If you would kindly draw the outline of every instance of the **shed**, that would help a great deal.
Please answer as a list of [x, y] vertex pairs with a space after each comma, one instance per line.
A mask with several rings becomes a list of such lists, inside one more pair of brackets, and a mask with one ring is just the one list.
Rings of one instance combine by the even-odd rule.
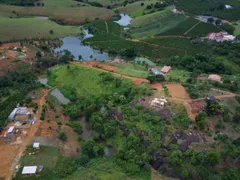
[[15, 130], [15, 128], [16, 127], [13, 126], [9, 127], [9, 128], [7, 132], [9, 134], [13, 134]]
[[39, 142], [35, 142], [34, 144], [33, 142], [33, 148], [38, 149], [40, 148], [40, 143]]
[[24, 175], [31, 175], [36, 174], [37, 170], [37, 166], [24, 166], [22, 173]]
[[208, 76], [208, 79], [214, 81], [219, 81], [220, 83], [221, 79], [221, 76], [214, 74], [212, 74]]
[[171, 66], [164, 66], [161, 70], [162, 73], [166, 74], [171, 70]]

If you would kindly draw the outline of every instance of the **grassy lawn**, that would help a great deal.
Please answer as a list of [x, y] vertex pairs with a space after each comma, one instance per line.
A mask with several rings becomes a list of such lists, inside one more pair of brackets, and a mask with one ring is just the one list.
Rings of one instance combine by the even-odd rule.
[[149, 170], [145, 169], [137, 173], [134, 176], [128, 175], [123, 171], [122, 167], [120, 167], [118, 162], [119, 160], [112, 158], [98, 158], [93, 160], [85, 167], [80, 168], [80, 169], [68, 177], [67, 180], [90, 180], [94, 179], [103, 180], [150, 180], [151, 176]]
[[[0, 40], [2, 41], [17, 40], [28, 38], [52, 38], [61, 37], [80, 34], [79, 33], [81, 32], [79, 27], [71, 26], [62, 26], [54, 22], [48, 20], [44, 20], [35, 18], [21, 18], [17, 19], [1, 18], [0, 16], [0, 22], [1, 26], [0, 31]], [[49, 30], [53, 30], [53, 34], [50, 34]]]
[[53, 7], [49, 5], [49, 7], [46, 6], [42, 7], [22, 7], [18, 6], [0, 5], [0, 12], [10, 12], [14, 11], [18, 14], [20, 15], [41, 16], [46, 16], [54, 19], [59, 20], [66, 22], [70, 24], [81, 24], [85, 22], [86, 20], [90, 21], [94, 21], [97, 18], [105, 20], [111, 19], [111, 17], [115, 13], [111, 10], [89, 6], [90, 7], [63, 7], [59, 6]]
[[166, 75], [165, 76], [165, 77], [168, 81], [170, 77], [173, 79], [180, 79], [181, 82], [187, 82], [185, 81], [189, 78], [187, 77], [189, 74], [189, 72], [184, 70], [174, 69], [173, 69]]
[[151, 66], [156, 66], [156, 63], [155, 63], [148, 59], [143, 57], [136, 57], [134, 60], [134, 62], [138, 64], [138, 63], [141, 64], [147, 64]]
[[[116, 91], [116, 86], [111, 83], [103, 83], [100, 74], [102, 73], [101, 72], [76, 65], [69, 65], [71, 69], [67, 69], [67, 66], [62, 66], [54, 67], [51, 72], [51, 75], [49, 80], [49, 84], [54, 86], [54, 83], [56, 86], [56, 82], [62, 82], [63, 86], [60, 88], [63, 93], [66, 97], [70, 97], [72, 92], [68, 90], [73, 88], [76, 89], [77, 95], [80, 96], [102, 96], [110, 94]], [[124, 82], [130, 82], [130, 80], [124, 80]]]
[[35, 155], [30, 155], [27, 153], [22, 157], [20, 162], [21, 166], [26, 166], [43, 165], [45, 167], [49, 168], [53, 168], [56, 164], [58, 159], [58, 148], [54, 147], [46, 146], [41, 146], [40, 148], [40, 152]]

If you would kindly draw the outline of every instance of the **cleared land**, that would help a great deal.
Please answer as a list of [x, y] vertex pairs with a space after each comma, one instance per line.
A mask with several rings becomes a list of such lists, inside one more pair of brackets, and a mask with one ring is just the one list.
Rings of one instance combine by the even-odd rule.
[[166, 84], [166, 86], [168, 89], [170, 95], [174, 98], [176, 98], [189, 99], [189, 96], [184, 87], [180, 84], [176, 84], [172, 83], [174, 84]]
[[[52, 38], [61, 37], [80, 34], [79, 33], [81, 32], [79, 27], [69, 26], [62, 26], [56, 23], [49, 20], [46, 20], [34, 18], [22, 18], [16, 19], [4, 18], [0, 18], [0, 22], [1, 26], [0, 31], [0, 40], [2, 41], [17, 40], [28, 38]], [[51, 35], [50, 30], [54, 30], [52, 34]]]
[[16, 6], [0, 5], [0, 11], [3, 12], [11, 12], [15, 11], [18, 14], [22, 15], [39, 16], [45, 16], [54, 19], [58, 21], [63, 21], [70, 24], [81, 24], [85, 22], [86, 20], [90, 21], [94, 21], [97, 18], [105, 20], [111, 19], [112, 15], [114, 14], [113, 11], [107, 9], [94, 7], [42, 7], [24, 7]]

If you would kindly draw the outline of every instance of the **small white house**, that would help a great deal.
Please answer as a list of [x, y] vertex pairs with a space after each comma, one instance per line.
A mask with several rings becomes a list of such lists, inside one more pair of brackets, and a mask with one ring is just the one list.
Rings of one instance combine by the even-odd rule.
[[232, 9], [232, 6], [230, 5], [225, 5], [225, 8], [228, 9]]
[[24, 166], [22, 173], [22, 175], [32, 175], [36, 174], [37, 170], [37, 166]]

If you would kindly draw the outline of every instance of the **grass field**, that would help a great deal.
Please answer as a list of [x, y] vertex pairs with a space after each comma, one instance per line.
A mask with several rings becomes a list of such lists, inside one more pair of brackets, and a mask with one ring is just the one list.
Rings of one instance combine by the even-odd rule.
[[[44, 6], [51, 7], [66, 7], [77, 6], [78, 4], [83, 5], [83, 3], [72, 0], [42, 0], [42, 1], [44, 4]], [[84, 5], [88, 6], [87, 4]]]
[[149, 171], [150, 170], [144, 169], [133, 176], [129, 175], [126, 174], [121, 166], [117, 165], [120, 164], [117, 159], [111, 158], [98, 158], [93, 160], [85, 167], [81, 168], [73, 174], [66, 179], [71, 180], [88, 180], [92, 179], [105, 180], [149, 180], [151, 179], [151, 175]]
[[192, 29], [186, 33], [186, 35], [192, 37], [201, 36], [205, 36], [210, 32], [218, 32], [222, 30], [217, 27], [209, 23], [204, 23], [202, 22], [200, 23]]
[[105, 20], [111, 19], [111, 18], [114, 13], [112, 10], [104, 9], [105, 8], [89, 7], [38, 7], [24, 7], [16, 6], [0, 5], [0, 12], [10, 12], [14, 11], [18, 14], [22, 15], [41, 16], [45, 16], [49, 17], [53, 19], [60, 20], [70, 24], [81, 24], [85, 22], [86, 20], [90, 21], [94, 21], [97, 18]]
[[[128, 4], [125, 6], [117, 8], [117, 11], [118, 9], [120, 13], [128, 14], [133, 18], [135, 18], [143, 15], [144, 12], [146, 12], [146, 6], [148, 5], [154, 4], [159, 1], [154, 0], [150, 1], [149, 1], [144, 0], [146, 1], [139, 1], [132, 3]], [[141, 7], [141, 3], [144, 3], [143, 7], [142, 5]]]
[[187, 82], [185, 81], [189, 78], [189, 74], [190, 74], [188, 71], [176, 69], [172, 69], [165, 77], [168, 81], [171, 77], [172, 80], [175, 80], [180, 79], [181, 82]]
[[148, 74], [148, 73], [145, 66], [144, 65], [134, 64], [126, 62], [127, 63], [122, 64], [114, 63], [111, 64], [118, 67], [118, 69], [114, 71], [125, 75], [136, 77], [143, 78], [147, 78]]
[[118, 24], [110, 20], [109, 21], [105, 21], [99, 20], [100, 21], [96, 21], [89, 24], [91, 28], [95, 29], [96, 33], [95, 31], [96, 34], [107, 33], [115, 35], [120, 36], [121, 32], [121, 26]]
[[[81, 32], [80, 28], [79, 28], [75, 26], [62, 26], [54, 22], [47, 20], [40, 19], [34, 18], [16, 18], [18, 19], [2, 18], [0, 16], [0, 22], [1, 26], [0, 31], [0, 41], [19, 40], [27, 38], [51, 38], [62, 37], [72, 35], [76, 35], [80, 33]], [[49, 30], [53, 30], [53, 34], [50, 34]]]
[[67, 89], [71, 88], [75, 88], [78, 96], [102, 96], [110, 94], [116, 91], [116, 87], [111, 84], [113, 83], [102, 83], [100, 73], [101, 75], [101, 72], [76, 65], [69, 65], [70, 69], [70, 71], [66, 66], [62, 66], [54, 67], [51, 71], [51, 75], [49, 81], [50, 85], [56, 85], [56, 82], [62, 82], [63, 86], [60, 88], [64, 95], [67, 97], [71, 96], [71, 91], [67, 90]]

